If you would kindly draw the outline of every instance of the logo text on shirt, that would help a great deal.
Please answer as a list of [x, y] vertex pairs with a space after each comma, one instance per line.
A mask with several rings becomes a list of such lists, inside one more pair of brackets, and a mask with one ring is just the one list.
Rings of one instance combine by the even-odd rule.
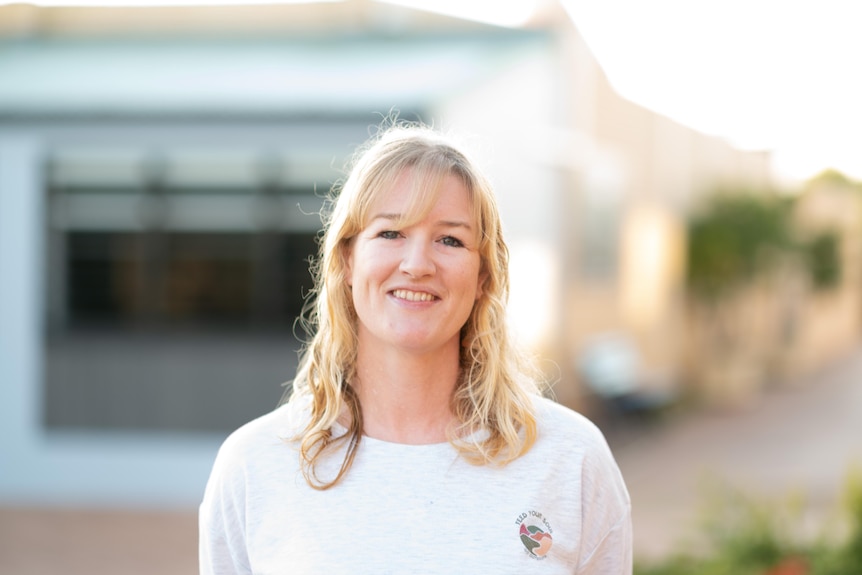
[[519, 536], [527, 554], [534, 559], [541, 560], [545, 559], [553, 543], [553, 530], [547, 518], [540, 512], [534, 510], [530, 510], [520, 514], [515, 523], [519, 530]]

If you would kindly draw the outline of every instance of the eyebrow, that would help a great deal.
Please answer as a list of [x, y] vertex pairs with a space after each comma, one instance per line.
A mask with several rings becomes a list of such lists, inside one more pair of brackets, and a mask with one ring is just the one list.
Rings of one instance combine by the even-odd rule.
[[[469, 231], [472, 231], [472, 227], [468, 222], [457, 220], [441, 220], [434, 223], [437, 226], [452, 228], [463, 228]], [[382, 213], [374, 215], [371, 219], [372, 222], [378, 219], [382, 219], [386, 220], [395, 221], [402, 219], [403, 215], [396, 213]]]

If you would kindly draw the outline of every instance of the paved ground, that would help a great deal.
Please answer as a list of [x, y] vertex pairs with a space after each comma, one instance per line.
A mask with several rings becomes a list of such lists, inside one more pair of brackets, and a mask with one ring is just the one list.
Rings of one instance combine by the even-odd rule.
[[806, 508], [801, 521], [809, 534], [818, 534], [836, 517], [844, 484], [851, 466], [862, 466], [862, 348], [858, 348], [855, 353], [819, 373], [768, 391], [757, 403], [744, 410], [729, 413], [689, 414], [615, 443], [615, 451], [632, 496], [636, 556], [649, 558], [663, 555], [687, 545], [696, 529], [707, 498], [706, 487], [718, 481], [749, 494], [772, 500], [785, 500], [796, 494], [803, 496]]
[[[854, 460], [862, 466], [862, 349], [822, 373], [767, 393], [759, 403], [742, 412], [681, 415], [659, 426], [611, 436], [612, 442], [633, 498], [636, 555], [654, 558], [670, 551], [688, 539], [695, 528], [705, 478], [720, 478], [753, 493], [775, 496], [797, 490], [808, 495], [812, 525], [819, 525], [835, 508], [847, 470]], [[194, 511], [178, 513], [0, 509], [0, 573], [19, 575], [126, 575], [192, 575], [197, 572], [196, 545], [196, 519]]]
[[195, 513], [139, 513], [85, 510], [44, 510], [0, 509], [0, 573], [8, 575], [194, 575], [197, 571], [197, 528]]

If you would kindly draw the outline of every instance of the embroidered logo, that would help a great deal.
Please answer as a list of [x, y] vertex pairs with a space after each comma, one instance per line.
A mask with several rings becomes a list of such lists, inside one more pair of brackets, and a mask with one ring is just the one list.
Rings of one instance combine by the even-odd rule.
[[528, 555], [538, 560], [545, 559], [547, 554], [551, 548], [553, 543], [553, 530], [550, 524], [543, 514], [533, 510], [519, 514], [515, 524], [519, 527], [519, 533], [520, 539]]

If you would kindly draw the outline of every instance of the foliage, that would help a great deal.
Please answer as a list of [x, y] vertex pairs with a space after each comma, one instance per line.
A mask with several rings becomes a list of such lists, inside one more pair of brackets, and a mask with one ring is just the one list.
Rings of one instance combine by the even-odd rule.
[[791, 246], [789, 209], [788, 204], [773, 195], [747, 193], [718, 194], [688, 223], [689, 246], [687, 268], [689, 284], [695, 294], [713, 299], [751, 280], [763, 269], [775, 263], [774, 255]]
[[862, 574], [862, 469], [858, 468], [852, 472], [846, 488], [844, 502], [849, 522], [849, 535], [841, 548], [833, 549], [826, 544], [822, 544], [812, 552], [812, 566], [811, 575], [833, 575]]
[[842, 277], [840, 250], [841, 238], [837, 232], [827, 229], [806, 235], [794, 227], [792, 218], [793, 202], [769, 193], [727, 192], [714, 195], [701, 211], [690, 220], [688, 228], [687, 282], [693, 294], [706, 300], [714, 301], [775, 268], [782, 260], [795, 259], [801, 262], [815, 289], [829, 289], [838, 285]]
[[853, 180], [838, 170], [832, 169], [826, 169], [816, 175], [807, 182], [807, 187], [811, 188], [819, 184], [833, 184], [852, 187], [859, 187], [860, 183]]
[[862, 575], [862, 474], [857, 471], [850, 475], [847, 484], [844, 510], [847, 515], [849, 534], [842, 542], [836, 543], [834, 538], [810, 542], [800, 541], [789, 528], [799, 523], [800, 506], [798, 500], [789, 500], [781, 504], [757, 502], [735, 491], [726, 490], [713, 500], [708, 508], [709, 518], [704, 530], [710, 545], [707, 555], [680, 554], [658, 564], [634, 566], [636, 575]]
[[803, 244], [803, 251], [813, 287], [820, 290], [827, 289], [837, 286], [841, 280], [842, 272], [840, 256], [840, 239], [837, 233], [831, 230], [823, 230], [813, 235], [808, 241]]

